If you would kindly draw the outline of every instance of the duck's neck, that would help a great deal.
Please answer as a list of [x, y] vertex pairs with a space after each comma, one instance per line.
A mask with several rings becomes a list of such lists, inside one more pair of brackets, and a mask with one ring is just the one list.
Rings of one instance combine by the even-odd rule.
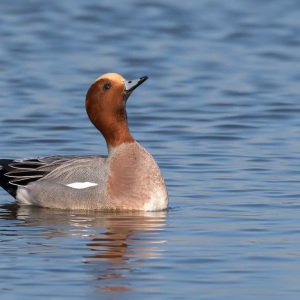
[[127, 123], [122, 125], [118, 124], [112, 124], [106, 132], [102, 132], [107, 144], [108, 148], [111, 147], [115, 148], [123, 144], [126, 144], [135, 142], [135, 141], [130, 132]]

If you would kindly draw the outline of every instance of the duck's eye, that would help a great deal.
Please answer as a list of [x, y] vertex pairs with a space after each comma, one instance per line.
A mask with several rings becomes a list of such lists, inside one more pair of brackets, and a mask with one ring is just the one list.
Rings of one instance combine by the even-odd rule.
[[104, 84], [104, 88], [103, 86], [104, 90], [107, 90], [111, 88], [111, 84], [109, 83]]

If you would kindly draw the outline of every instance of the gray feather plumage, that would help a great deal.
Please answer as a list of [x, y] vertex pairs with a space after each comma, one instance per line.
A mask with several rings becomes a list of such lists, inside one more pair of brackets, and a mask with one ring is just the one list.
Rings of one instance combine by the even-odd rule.
[[69, 184], [73, 182], [88, 181], [94, 182], [95, 180], [99, 180], [99, 176], [93, 171], [96, 164], [100, 166], [99, 172], [104, 164], [106, 157], [93, 155], [87, 156], [80, 156], [74, 155], [72, 156], [51, 156], [32, 159], [31, 158], [27, 159], [13, 161], [8, 165], [9, 169], [5, 174], [5, 176], [9, 177], [9, 183], [14, 185], [25, 186], [29, 183], [32, 182], [45, 179], [63, 184]]

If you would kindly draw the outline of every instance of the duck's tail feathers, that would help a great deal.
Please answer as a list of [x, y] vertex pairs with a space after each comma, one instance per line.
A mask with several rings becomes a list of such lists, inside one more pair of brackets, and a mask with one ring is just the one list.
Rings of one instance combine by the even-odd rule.
[[13, 196], [15, 199], [16, 195], [17, 186], [15, 185], [10, 184], [10, 182], [11, 178], [5, 175], [8, 172], [12, 169], [10, 166], [10, 164], [14, 161], [10, 159], [0, 159], [0, 186], [5, 190], [12, 196]]

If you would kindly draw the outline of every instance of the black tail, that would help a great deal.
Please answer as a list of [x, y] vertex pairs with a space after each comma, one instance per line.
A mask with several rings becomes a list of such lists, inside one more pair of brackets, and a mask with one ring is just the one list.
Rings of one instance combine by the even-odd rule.
[[12, 196], [13, 196], [15, 199], [17, 186], [15, 185], [10, 184], [8, 180], [12, 179], [4, 175], [13, 168], [8, 165], [13, 162], [13, 160], [7, 159], [0, 159], [0, 186], [5, 190]]

